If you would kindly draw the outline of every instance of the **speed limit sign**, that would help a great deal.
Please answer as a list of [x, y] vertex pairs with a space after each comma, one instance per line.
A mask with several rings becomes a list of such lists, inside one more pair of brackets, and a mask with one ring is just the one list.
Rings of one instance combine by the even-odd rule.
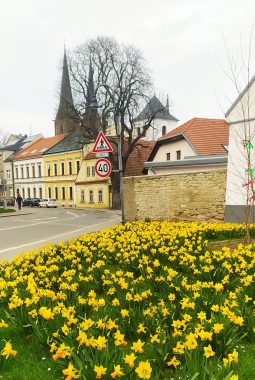
[[106, 177], [110, 175], [111, 169], [111, 164], [108, 159], [102, 158], [96, 162], [95, 169], [97, 175], [101, 177]]

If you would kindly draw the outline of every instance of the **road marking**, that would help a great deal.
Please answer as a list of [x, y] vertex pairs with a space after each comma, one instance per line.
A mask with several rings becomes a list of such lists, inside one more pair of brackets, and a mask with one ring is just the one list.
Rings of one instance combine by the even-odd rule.
[[76, 217], [78, 217], [78, 215], [73, 212], [67, 211], [67, 214], [74, 215]]
[[[54, 221], [49, 220], [47, 221], [46, 221], [38, 223], [34, 223], [20, 226], [16, 226], [4, 228], [0, 228], [0, 231], [3, 231], [15, 229], [24, 228], [28, 227], [33, 226], [44, 224], [50, 223]], [[72, 217], [65, 219], [61, 219], [61, 221], [67, 220], [71, 220], [76, 218], [77, 216], [76, 217]]]
[[0, 253], [8, 252], [9, 251], [24, 248], [22, 247], [27, 247], [34, 244], [39, 244], [47, 241], [46, 239], [42, 239], [44, 240], [40, 240], [35, 242], [28, 243], [13, 247], [9, 248], [7, 248], [0, 250]]
[[58, 219], [58, 217], [45, 217], [47, 218], [42, 218], [32, 219], [35, 221], [45, 220], [52, 219]]
[[[43, 239], [29, 243], [18, 245], [20, 246], [11, 247], [0, 250], [0, 254], [3, 253], [14, 250], [20, 250], [23, 248], [33, 245], [44, 243], [50, 243], [50, 240], [57, 238], [58, 238], [61, 236], [66, 235], [72, 233], [80, 232], [85, 230], [91, 228], [98, 226], [105, 223], [106, 222], [102, 222], [100, 223], [99, 223], [91, 225], [74, 230], [65, 232], [55, 235], [45, 239]], [[72, 237], [74, 238], [70, 238], [67, 240], [72, 240], [78, 238], [76, 237]], [[109, 221], [115, 221], [115, 219], [109, 219]]]

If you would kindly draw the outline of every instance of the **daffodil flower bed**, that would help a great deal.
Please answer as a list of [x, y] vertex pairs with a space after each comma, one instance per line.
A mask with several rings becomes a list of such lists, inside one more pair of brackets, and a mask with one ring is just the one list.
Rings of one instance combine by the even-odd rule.
[[[240, 245], [233, 251], [226, 247], [218, 251], [209, 251], [207, 239], [234, 236], [239, 237], [245, 234], [245, 226], [234, 224], [179, 223], [161, 222], [133, 222], [96, 233], [84, 235], [67, 243], [60, 243], [54, 247], [50, 245], [15, 258], [11, 263], [3, 262], [0, 268], [0, 296], [1, 308], [0, 331], [14, 325], [29, 327], [39, 344], [47, 344], [54, 363], [59, 366], [59, 379], [135, 379], [238, 379], [238, 352], [237, 345], [244, 341], [254, 342], [255, 266], [254, 247]], [[14, 366], [16, 351], [11, 342], [0, 340], [1, 360], [11, 357]]]

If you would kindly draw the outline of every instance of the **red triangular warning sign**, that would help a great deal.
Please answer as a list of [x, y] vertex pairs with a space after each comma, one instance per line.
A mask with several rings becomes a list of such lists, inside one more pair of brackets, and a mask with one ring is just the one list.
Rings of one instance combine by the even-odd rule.
[[100, 131], [98, 135], [94, 146], [92, 150], [93, 153], [106, 152], [111, 152], [113, 151], [111, 146], [107, 139], [102, 131]]

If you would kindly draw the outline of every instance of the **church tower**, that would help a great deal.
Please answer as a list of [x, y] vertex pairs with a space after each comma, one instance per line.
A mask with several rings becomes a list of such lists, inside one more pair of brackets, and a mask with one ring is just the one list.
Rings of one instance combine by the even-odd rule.
[[83, 121], [83, 127], [90, 137], [96, 137], [99, 131], [102, 130], [102, 122], [99, 114], [98, 111], [99, 106], [98, 105], [96, 96], [95, 91], [92, 64], [90, 60], [89, 70], [86, 103], [86, 108]]
[[64, 52], [61, 86], [60, 97], [59, 105], [55, 120], [55, 135], [65, 134], [69, 134], [73, 132], [76, 124], [75, 119], [75, 112], [74, 108], [70, 82], [68, 66], [67, 61], [66, 51], [64, 49]]

